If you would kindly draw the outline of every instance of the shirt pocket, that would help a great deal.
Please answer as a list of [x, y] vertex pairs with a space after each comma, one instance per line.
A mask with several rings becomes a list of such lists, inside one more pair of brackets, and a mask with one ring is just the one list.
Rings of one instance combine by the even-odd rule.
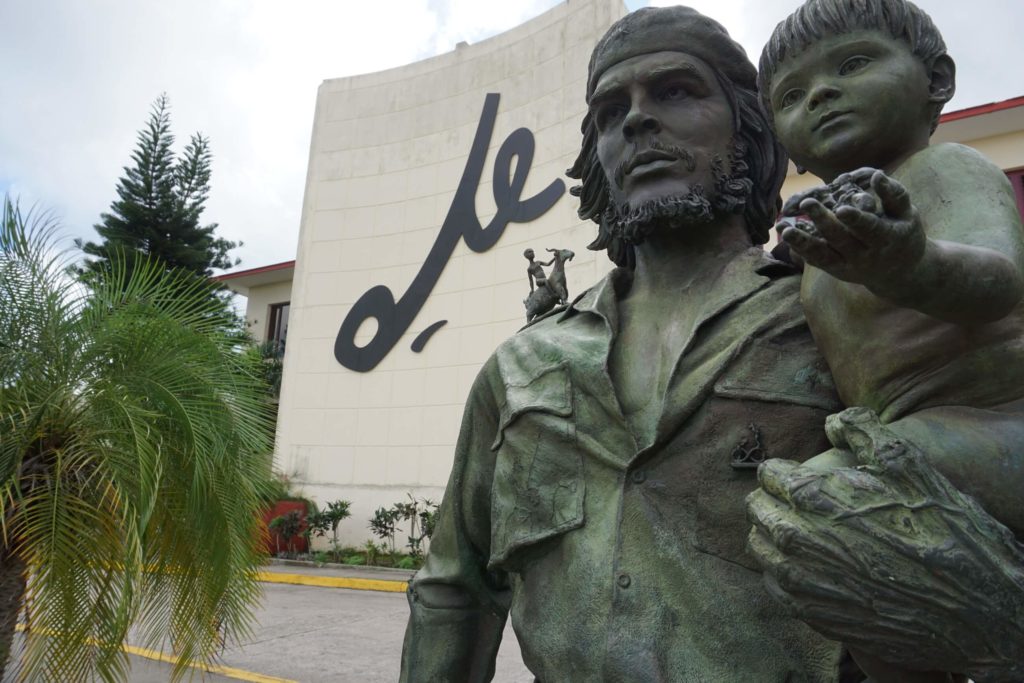
[[824, 431], [825, 417], [841, 409], [830, 375], [808, 336], [784, 345], [765, 342], [756, 342], [745, 356], [716, 382], [707, 408], [706, 433], [699, 449], [700, 469], [696, 517], [696, 543], [699, 550], [753, 569], [757, 567], [746, 552], [746, 541], [750, 527], [746, 514], [745, 497], [757, 487], [756, 468], [765, 459], [778, 458], [803, 461], [827, 450], [830, 446]]
[[506, 379], [506, 402], [501, 411], [498, 434], [492, 446], [497, 452], [491, 504], [491, 553], [488, 567], [515, 570], [518, 560], [525, 550], [583, 525], [583, 503], [585, 487], [582, 477], [582, 459], [576, 444], [576, 431], [573, 416], [572, 386], [567, 365], [563, 362], [540, 368], [521, 380]]

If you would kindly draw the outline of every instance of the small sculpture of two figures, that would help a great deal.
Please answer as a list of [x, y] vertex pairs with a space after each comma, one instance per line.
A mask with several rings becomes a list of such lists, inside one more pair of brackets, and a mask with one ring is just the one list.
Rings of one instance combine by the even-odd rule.
[[[574, 252], [567, 249], [546, 249], [554, 255], [547, 263], [536, 261], [534, 250], [529, 248], [524, 251], [524, 257], [530, 262], [527, 269], [530, 286], [530, 293], [523, 302], [525, 306], [527, 323], [531, 322], [534, 318], [551, 310], [558, 304], [565, 304], [568, 300], [568, 292], [564, 269], [565, 262], [571, 260], [574, 256]], [[542, 266], [550, 266], [554, 264], [549, 276], [545, 274]]]

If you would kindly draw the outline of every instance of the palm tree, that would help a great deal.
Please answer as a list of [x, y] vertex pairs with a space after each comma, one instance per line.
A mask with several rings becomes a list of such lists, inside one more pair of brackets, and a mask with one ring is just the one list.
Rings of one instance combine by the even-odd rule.
[[59, 250], [52, 219], [25, 213], [5, 197], [0, 228], [0, 677], [9, 658], [19, 614], [23, 614], [25, 637], [18, 668], [20, 677], [56, 681], [125, 680], [130, 665], [122, 647], [130, 629], [137, 644], [172, 651], [180, 658], [173, 675], [180, 676], [190, 663], [214, 660], [224, 631], [239, 639], [249, 633], [252, 607], [260, 595], [256, 574], [262, 551], [257, 512], [269, 475], [272, 432], [266, 389], [226, 328], [224, 308], [194, 276], [170, 273], [157, 263], [133, 264], [130, 276], [121, 261], [84, 284], [67, 276], [68, 254]]

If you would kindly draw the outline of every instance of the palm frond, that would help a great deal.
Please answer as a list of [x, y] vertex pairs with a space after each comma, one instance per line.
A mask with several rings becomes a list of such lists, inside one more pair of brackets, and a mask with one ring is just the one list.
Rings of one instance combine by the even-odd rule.
[[8, 200], [0, 234], [0, 551], [20, 556], [29, 567], [27, 639], [20, 675], [48, 680], [124, 680], [128, 666], [121, 645], [133, 627], [146, 647], [171, 650], [181, 659], [174, 675], [181, 676], [191, 661], [208, 663], [216, 657], [223, 629], [237, 636], [248, 632], [259, 590], [255, 573], [262, 556], [257, 511], [268, 483], [273, 427], [267, 391], [259, 377], [258, 356], [239, 352], [237, 338], [227, 327], [230, 316], [210, 293], [210, 284], [143, 259], [114, 256], [109, 269], [90, 272], [86, 288], [68, 278], [50, 223], [29, 224]]

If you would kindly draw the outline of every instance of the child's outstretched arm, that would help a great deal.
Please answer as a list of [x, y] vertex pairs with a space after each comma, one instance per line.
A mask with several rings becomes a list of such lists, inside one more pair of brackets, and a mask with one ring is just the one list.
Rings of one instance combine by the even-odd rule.
[[863, 185], [868, 184], [881, 205], [876, 212], [868, 207], [874, 202], [867, 194], [831, 209], [812, 195], [800, 198], [798, 208], [789, 202], [789, 213], [803, 213], [813, 222], [815, 230], [802, 229], [799, 223], [784, 230], [781, 237], [809, 263], [842, 280], [862, 284], [880, 297], [949, 322], [968, 325], [995, 321], [1007, 315], [1024, 295], [1024, 237], [1005, 175], [976, 153], [957, 147], [938, 156], [953, 156], [953, 169], [924, 166], [915, 171], [915, 186], [925, 185], [929, 191], [917, 195], [920, 211], [903, 185], [878, 170], [870, 173], [865, 169], [850, 175]]

